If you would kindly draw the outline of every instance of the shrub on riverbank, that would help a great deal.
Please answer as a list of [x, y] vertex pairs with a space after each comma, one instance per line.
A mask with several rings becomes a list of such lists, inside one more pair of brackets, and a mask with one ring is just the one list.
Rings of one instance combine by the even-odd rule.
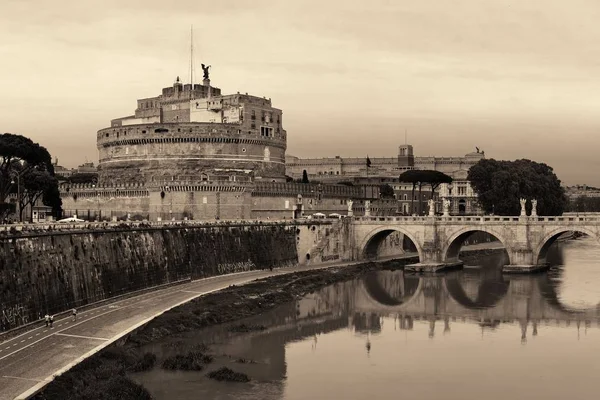
[[74, 367], [65, 374], [57, 376], [41, 393], [36, 395], [32, 399], [41, 400], [57, 399], [66, 400], [103, 400], [108, 399], [131, 400], [152, 400], [151, 395], [144, 387], [132, 381], [126, 376], [126, 372], [132, 371], [144, 371], [152, 368], [156, 359], [155, 354], [147, 353], [138, 355], [135, 351], [127, 350], [121, 347], [110, 347], [94, 356], [87, 359]]
[[205, 365], [211, 363], [214, 359], [211, 355], [205, 354], [201, 352], [194, 351], [190, 351], [185, 355], [176, 355], [172, 357], [165, 359], [162, 365], [162, 368], [169, 370], [199, 371], [203, 369]]
[[226, 367], [223, 367], [207, 374], [207, 377], [218, 381], [237, 382], [249, 382], [250, 379], [247, 374], [236, 372]]

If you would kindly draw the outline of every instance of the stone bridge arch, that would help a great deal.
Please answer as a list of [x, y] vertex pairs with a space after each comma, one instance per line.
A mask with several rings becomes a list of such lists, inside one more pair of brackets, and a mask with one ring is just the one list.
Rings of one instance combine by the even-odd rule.
[[417, 250], [419, 256], [419, 260], [423, 260], [422, 255], [422, 245], [415, 235], [411, 234], [408, 229], [395, 225], [388, 225], [386, 226], [380, 226], [375, 228], [366, 234], [359, 247], [359, 251], [360, 259], [372, 260], [377, 258], [377, 251], [379, 247], [385, 239], [386, 237], [395, 232], [398, 232], [404, 235], [413, 243]]
[[533, 254], [533, 262], [539, 264], [545, 264], [548, 251], [551, 245], [564, 233], [573, 232], [583, 233], [593, 238], [600, 244], [600, 232], [597, 230], [593, 230], [586, 227], [572, 226], [574, 227], [566, 227], [554, 228], [544, 235], [537, 244], [532, 244]]
[[502, 233], [495, 229], [482, 225], [476, 225], [474, 226], [468, 226], [460, 228], [449, 235], [442, 247], [442, 252], [441, 256], [443, 261], [448, 262], [459, 262], [458, 258], [463, 242], [476, 232], [484, 232], [494, 236], [497, 240], [501, 242], [508, 254], [510, 264], [512, 261], [510, 247], [506, 239]]

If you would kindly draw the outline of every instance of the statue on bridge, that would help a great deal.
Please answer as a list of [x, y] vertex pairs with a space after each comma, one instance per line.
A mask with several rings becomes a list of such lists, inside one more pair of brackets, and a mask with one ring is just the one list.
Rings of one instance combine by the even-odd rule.
[[526, 216], [526, 200], [525, 198], [521, 198], [520, 201], [521, 208], [521, 212], [520, 216]]
[[371, 215], [370, 204], [370, 200], [365, 200], [365, 210], [364, 214], [365, 216], [369, 216]]
[[533, 199], [532, 201], [531, 199], [532, 207], [531, 216], [537, 216], [537, 199]]
[[435, 200], [431, 199], [429, 201], [428, 199], [429, 212], [429, 216], [435, 216]]
[[347, 215], [349, 216], [353, 216], [353, 200], [347, 200]]
[[450, 200], [449, 201], [446, 197], [444, 200], [443, 198], [443, 216], [449, 216]]

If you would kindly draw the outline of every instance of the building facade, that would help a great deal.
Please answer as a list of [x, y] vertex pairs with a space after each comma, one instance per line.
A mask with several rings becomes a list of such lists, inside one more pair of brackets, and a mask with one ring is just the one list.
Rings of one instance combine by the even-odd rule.
[[298, 158], [290, 155], [286, 156], [286, 175], [294, 179], [301, 179], [305, 170], [310, 181], [333, 183], [347, 182], [354, 184], [372, 184], [389, 185], [394, 189], [398, 213], [406, 215], [415, 214], [424, 214], [428, 212], [427, 201], [432, 197], [429, 187], [423, 187], [420, 197], [418, 191], [413, 194], [411, 184], [400, 182], [398, 178], [404, 171], [414, 169], [440, 171], [454, 178], [452, 184], [442, 184], [433, 195], [436, 205], [436, 211], [441, 212], [441, 199], [448, 199], [450, 203], [450, 212], [454, 214], [476, 214], [480, 212], [477, 202], [477, 197], [467, 180], [468, 170], [486, 155], [478, 150], [461, 157], [415, 157], [413, 153], [413, 146], [406, 144], [399, 146], [397, 157], [369, 158], [369, 167], [366, 158], [344, 158], [337, 156], [330, 158]]

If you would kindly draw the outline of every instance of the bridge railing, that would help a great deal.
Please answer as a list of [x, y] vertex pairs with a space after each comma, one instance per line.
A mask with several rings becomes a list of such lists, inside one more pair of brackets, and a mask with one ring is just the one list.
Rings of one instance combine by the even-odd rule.
[[526, 216], [524, 217], [514, 216], [425, 216], [356, 216], [353, 221], [360, 222], [384, 222], [407, 223], [425, 223], [433, 221], [440, 222], [449, 222], [454, 223], [459, 222], [463, 223], [467, 222], [476, 223], [497, 223], [516, 222], [539, 223], [557, 222], [568, 223], [600, 223], [600, 216]]
[[6, 235], [16, 232], [31, 234], [64, 231], [101, 230], [123, 228], [166, 228], [189, 227], [257, 226], [272, 225], [312, 225], [331, 224], [335, 219], [306, 220], [304, 219], [282, 219], [280, 220], [217, 220], [219, 221], [195, 220], [157, 221], [135, 221], [101, 222], [61, 223], [56, 222], [46, 223], [12, 224], [6, 224], [0, 225], [0, 236]]

